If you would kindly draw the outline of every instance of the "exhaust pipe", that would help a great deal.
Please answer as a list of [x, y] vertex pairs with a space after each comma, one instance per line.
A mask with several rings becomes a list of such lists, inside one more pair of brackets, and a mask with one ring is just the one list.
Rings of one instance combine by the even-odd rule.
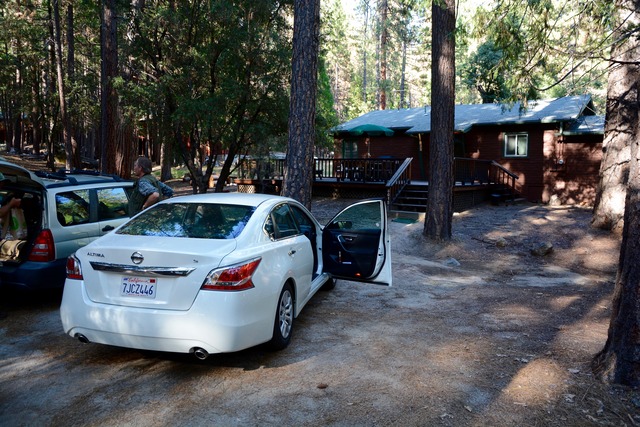
[[77, 333], [76, 332], [75, 336], [80, 342], [85, 344], [90, 343], [89, 339], [85, 336], [83, 334]]
[[200, 360], [204, 360], [208, 358], [209, 354], [207, 351], [201, 348], [194, 348], [193, 351], [194, 356], [198, 359]]

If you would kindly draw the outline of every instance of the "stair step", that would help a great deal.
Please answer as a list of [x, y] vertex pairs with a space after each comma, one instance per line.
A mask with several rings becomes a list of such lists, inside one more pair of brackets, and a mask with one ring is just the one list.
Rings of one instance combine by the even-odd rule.
[[[409, 184], [397, 196], [395, 201], [391, 205], [390, 209], [399, 212], [406, 212], [411, 213], [424, 214], [427, 205], [428, 193], [428, 185], [417, 185]], [[506, 186], [498, 184], [493, 184], [489, 194], [491, 203], [496, 204], [514, 204], [526, 200], [510, 188]]]
[[428, 197], [404, 197], [404, 196], [396, 199], [395, 203], [399, 203], [400, 204], [405, 203], [412, 204], [417, 203], [421, 203], [426, 204], [427, 198]]
[[406, 208], [425, 208], [427, 205], [427, 203], [425, 199], [425, 203], [394, 203], [393, 206], [396, 206]]

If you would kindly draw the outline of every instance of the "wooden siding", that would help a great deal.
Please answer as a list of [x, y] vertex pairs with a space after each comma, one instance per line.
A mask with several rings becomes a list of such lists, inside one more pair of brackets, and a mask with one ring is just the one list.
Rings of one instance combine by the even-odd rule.
[[599, 179], [599, 171], [602, 158], [602, 135], [577, 135], [573, 136], [565, 136], [559, 139], [555, 146], [555, 150], [550, 157], [546, 159], [544, 174], [545, 178], [545, 192], [542, 201], [546, 203], [554, 198], [563, 204], [570, 204], [593, 205], [595, 201], [595, 195]]
[[[468, 133], [456, 134], [456, 142], [462, 146], [456, 148], [456, 153], [464, 152], [463, 157], [495, 161], [505, 168], [519, 177], [516, 187], [526, 199], [532, 202], [548, 203], [554, 199], [566, 204], [593, 204], [595, 200], [595, 193], [599, 177], [599, 168], [602, 155], [602, 135], [590, 135], [558, 136], [559, 124], [523, 124], [480, 126], [473, 127]], [[361, 137], [353, 138], [358, 144], [358, 156], [375, 158], [385, 156], [400, 158], [413, 157], [411, 180], [428, 180], [429, 172], [429, 153], [430, 135], [421, 135], [422, 153], [419, 149], [420, 141], [417, 135], [410, 136], [401, 134], [390, 137]], [[528, 133], [528, 152], [526, 157], [504, 157], [504, 137], [505, 133]], [[338, 139], [335, 152], [337, 159], [343, 153]], [[365, 142], [369, 138], [369, 147]]]
[[[414, 158], [411, 180], [426, 180], [427, 168], [423, 177], [421, 173], [419, 162], [419, 148], [420, 142], [418, 137], [402, 134], [397, 136], [389, 137], [380, 136], [366, 137], [348, 138], [336, 140], [334, 158], [342, 158], [342, 145], [343, 141], [354, 141], [358, 143], [357, 158], [370, 158], [391, 157], [399, 159]], [[426, 160], [428, 169], [428, 151], [422, 155]], [[428, 149], [428, 143], [422, 143], [424, 149]], [[366, 139], [370, 140], [367, 148]]]

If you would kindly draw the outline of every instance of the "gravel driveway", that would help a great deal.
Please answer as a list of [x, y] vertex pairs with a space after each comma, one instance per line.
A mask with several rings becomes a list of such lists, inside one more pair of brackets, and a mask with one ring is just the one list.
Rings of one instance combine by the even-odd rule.
[[[12, 295], [2, 292], [0, 331], [0, 426], [44, 425], [81, 426], [255, 425], [294, 426], [340, 425], [359, 426], [390, 425], [498, 426], [557, 425], [628, 425], [640, 423], [640, 399], [636, 392], [603, 386], [593, 379], [589, 369], [590, 358], [605, 344], [619, 238], [588, 229], [589, 212], [578, 209], [522, 205], [506, 207], [485, 206], [455, 216], [453, 242], [434, 246], [421, 238], [422, 223], [390, 222], [394, 262], [394, 286], [390, 288], [340, 281], [333, 291], [316, 294], [296, 322], [292, 343], [287, 349], [273, 354], [261, 346], [233, 354], [213, 355], [203, 362], [188, 356], [139, 351], [78, 342], [62, 333], [58, 310], [60, 294]], [[342, 201], [314, 200], [314, 213], [326, 220]], [[529, 248], [541, 241], [553, 242], [554, 252], [546, 257], [531, 256]]]

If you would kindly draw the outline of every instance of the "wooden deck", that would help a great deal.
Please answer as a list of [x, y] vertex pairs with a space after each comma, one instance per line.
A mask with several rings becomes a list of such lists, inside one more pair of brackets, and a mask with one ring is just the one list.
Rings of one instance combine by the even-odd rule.
[[[344, 181], [333, 178], [314, 179], [312, 192], [314, 197], [326, 197], [350, 199], [382, 198], [388, 201], [388, 189], [385, 182]], [[390, 215], [394, 217], [400, 217], [423, 218], [426, 209], [428, 190], [428, 181], [411, 181], [389, 205]], [[469, 209], [476, 205], [491, 201], [491, 196], [497, 189], [497, 184], [481, 183], [465, 183], [457, 182], [454, 188], [454, 212], [461, 212]], [[279, 194], [282, 184], [281, 178], [271, 180], [234, 180], [238, 185], [238, 191], [248, 193], [263, 192], [269, 194]]]
[[[391, 211], [408, 212], [425, 212], [429, 182], [411, 180], [411, 158], [407, 159], [317, 159], [312, 191], [314, 197], [327, 197], [352, 199], [381, 198], [387, 201]], [[500, 194], [499, 199], [512, 197], [508, 193], [515, 194], [515, 184], [517, 177], [494, 162], [483, 160], [456, 158], [454, 166], [454, 211], [463, 211], [485, 201], [496, 200], [496, 194]], [[239, 192], [254, 193], [279, 194], [281, 190], [284, 172], [284, 162], [280, 161], [264, 167], [257, 164], [251, 169], [245, 169], [255, 176], [264, 174], [266, 179], [253, 179], [243, 178], [234, 180]]]

